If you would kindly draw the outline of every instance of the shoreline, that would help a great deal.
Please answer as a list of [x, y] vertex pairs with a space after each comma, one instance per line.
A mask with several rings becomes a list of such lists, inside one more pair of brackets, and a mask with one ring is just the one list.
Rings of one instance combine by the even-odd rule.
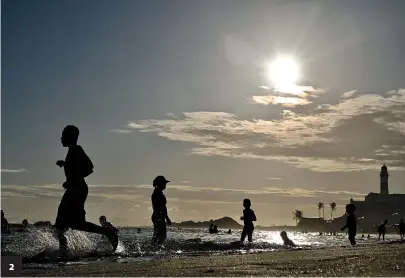
[[405, 242], [392, 242], [388, 244], [379, 244], [335, 247], [322, 249], [285, 251], [248, 254], [239, 254], [212, 256], [187, 257], [130, 262], [98, 262], [87, 264], [66, 265], [51, 269], [23, 269], [23, 276], [105, 276], [111, 277], [132, 276], [214, 276], [398, 276], [405, 276]]

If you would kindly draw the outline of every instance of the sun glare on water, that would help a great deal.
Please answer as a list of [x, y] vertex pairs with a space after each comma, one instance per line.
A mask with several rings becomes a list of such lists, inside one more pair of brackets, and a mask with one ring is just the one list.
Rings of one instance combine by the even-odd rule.
[[290, 57], [280, 57], [268, 65], [267, 70], [267, 75], [268, 77], [276, 88], [288, 88], [294, 86], [297, 81], [299, 77], [299, 68], [296, 62]]

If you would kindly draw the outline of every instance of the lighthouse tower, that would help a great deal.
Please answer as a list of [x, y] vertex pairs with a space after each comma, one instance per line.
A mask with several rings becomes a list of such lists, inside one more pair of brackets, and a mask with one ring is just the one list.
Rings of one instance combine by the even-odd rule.
[[380, 194], [384, 195], [388, 195], [389, 194], [388, 185], [388, 179], [389, 175], [388, 172], [387, 167], [385, 164], [381, 167], [380, 178]]

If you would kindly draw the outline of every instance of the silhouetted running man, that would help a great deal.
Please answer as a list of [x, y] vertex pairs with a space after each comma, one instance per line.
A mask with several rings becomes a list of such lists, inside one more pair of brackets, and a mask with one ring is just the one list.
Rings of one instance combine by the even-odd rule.
[[379, 225], [378, 230], [379, 235], [378, 239], [380, 240], [382, 234], [383, 240], [385, 240], [385, 235], [387, 231], [386, 229], [387, 221], [386, 219], [384, 222]]
[[398, 224], [400, 236], [401, 236], [401, 240], [403, 240], [405, 237], [405, 224], [403, 219], [401, 219], [399, 224]]
[[1, 210], [1, 231], [2, 233], [6, 233], [9, 232], [9, 227], [7, 219], [5, 217], [3, 210]]
[[79, 130], [76, 126], [68, 125], [63, 129], [61, 141], [63, 147], [68, 147], [68, 152], [65, 161], [59, 160], [56, 164], [60, 167], [64, 167], [66, 179], [62, 186], [66, 189], [59, 206], [57, 217], [55, 223], [55, 227], [58, 233], [60, 252], [60, 257], [66, 257], [67, 253], [67, 240], [64, 234], [68, 228], [94, 233], [106, 235], [110, 241], [115, 253], [118, 243], [118, 236], [111, 230], [86, 221], [85, 216], [86, 213], [84, 207], [88, 192], [88, 187], [85, 178], [93, 172], [93, 164], [80, 145], [76, 145], [79, 135]]
[[356, 209], [355, 205], [353, 204], [347, 204], [346, 207], [346, 211], [348, 215], [345, 226], [341, 228], [342, 232], [345, 228], [348, 228], [348, 237], [351, 244], [352, 245], [356, 245], [355, 236], [356, 238], [356, 226], [357, 226], [356, 222], [356, 218], [354, 214], [354, 212]]
[[152, 201], [153, 212], [152, 216], [152, 220], [154, 227], [154, 231], [152, 240], [152, 244], [156, 244], [160, 245], [166, 240], [167, 234], [166, 228], [166, 224], [170, 226], [171, 225], [171, 221], [168, 215], [166, 206], [167, 202], [166, 198], [163, 192], [165, 190], [166, 186], [169, 181], [163, 176], [158, 176], [154, 179], [153, 184], [154, 190], [151, 197]]
[[296, 246], [292, 240], [288, 238], [287, 233], [284, 231], [283, 230], [280, 234], [281, 237], [283, 241], [283, 245], [288, 246], [294, 247]]
[[240, 219], [244, 221], [244, 226], [241, 237], [241, 241], [242, 243], [245, 239], [246, 235], [248, 236], [248, 241], [252, 243], [252, 237], [254, 229], [253, 221], [257, 221], [254, 211], [250, 208], [251, 206], [251, 201], [248, 199], [244, 199], [243, 204], [245, 208], [243, 211], [243, 215]]

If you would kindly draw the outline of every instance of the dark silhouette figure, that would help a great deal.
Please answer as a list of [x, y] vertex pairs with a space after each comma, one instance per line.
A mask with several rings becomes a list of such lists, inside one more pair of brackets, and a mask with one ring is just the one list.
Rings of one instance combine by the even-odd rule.
[[354, 214], [356, 208], [354, 204], [347, 204], [346, 207], [346, 211], [348, 215], [346, 225], [341, 229], [342, 231], [346, 228], [348, 228], [348, 237], [350, 242], [352, 246], [356, 245], [355, 236], [356, 238], [356, 218]]
[[211, 233], [212, 234], [214, 230], [213, 231], [214, 225], [212, 222], [209, 227], [209, 233]]
[[227, 233], [230, 234], [232, 234], [232, 230], [230, 228]]
[[371, 238], [369, 234], [368, 233], [367, 239]]
[[400, 236], [402, 241], [405, 237], [405, 224], [403, 219], [401, 219], [399, 224], [398, 225]]
[[138, 228], [137, 231], [137, 233], [141, 233], [141, 228]]
[[106, 216], [100, 216], [99, 220], [102, 227], [107, 228], [111, 230], [116, 234], [117, 234], [119, 230], [115, 227], [111, 224], [113, 223], [107, 221]]
[[171, 225], [171, 221], [168, 215], [166, 204], [167, 204], [166, 198], [163, 192], [165, 190], [166, 186], [170, 181], [166, 180], [166, 178], [162, 176], [158, 176], [154, 179], [153, 184], [154, 190], [151, 197], [152, 201], [153, 212], [152, 216], [152, 220], [154, 227], [154, 231], [152, 241], [152, 243], [160, 245], [166, 240], [167, 234], [166, 228], [166, 224], [170, 226]]
[[214, 225], [213, 229], [213, 233], [218, 233], [219, 232], [218, 229], [217, 225]]
[[25, 218], [22, 222], [22, 230], [23, 232], [27, 231], [28, 227], [28, 220], [26, 219]]
[[281, 237], [283, 241], [283, 245], [288, 246], [294, 247], [296, 246], [292, 240], [288, 238], [287, 233], [284, 231], [283, 230], [280, 234]]
[[380, 240], [382, 234], [383, 240], [384, 242], [385, 238], [385, 234], [387, 233], [386, 226], [388, 222], [386, 219], [384, 222], [379, 225], [378, 230], [379, 235], [378, 240]]
[[241, 239], [242, 243], [245, 239], [246, 235], [248, 236], [248, 241], [252, 243], [252, 237], [254, 229], [253, 221], [257, 221], [254, 211], [250, 208], [251, 206], [251, 201], [248, 199], [244, 199], [243, 204], [245, 208], [243, 211], [243, 215], [240, 219], [244, 221], [244, 226], [241, 237]]
[[56, 164], [60, 167], [64, 167], [66, 180], [63, 184], [65, 191], [59, 206], [55, 226], [58, 232], [60, 251], [60, 257], [66, 257], [67, 253], [67, 240], [64, 234], [68, 228], [94, 233], [106, 235], [110, 241], [115, 253], [118, 243], [118, 238], [116, 234], [109, 229], [86, 221], [85, 216], [86, 213], [84, 207], [88, 192], [88, 187], [85, 178], [93, 172], [93, 164], [90, 159], [86, 154], [81, 146], [77, 145], [77, 141], [79, 136], [79, 130], [76, 126], [68, 125], [63, 129], [61, 140], [63, 147], [68, 147], [68, 152], [64, 161], [59, 159]]
[[3, 210], [1, 210], [1, 232], [4, 233], [8, 233], [9, 231], [9, 227], [7, 219], [5, 217]]

